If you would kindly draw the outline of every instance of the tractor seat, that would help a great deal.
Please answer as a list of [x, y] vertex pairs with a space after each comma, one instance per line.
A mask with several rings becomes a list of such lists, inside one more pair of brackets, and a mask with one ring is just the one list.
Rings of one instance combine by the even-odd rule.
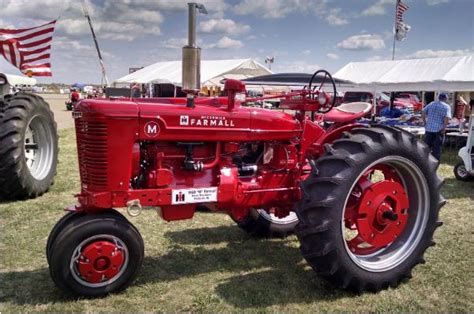
[[372, 104], [365, 102], [354, 102], [352, 103], [345, 103], [333, 108], [327, 113], [323, 115], [323, 120], [328, 122], [343, 123], [351, 122], [364, 116], [372, 109]]

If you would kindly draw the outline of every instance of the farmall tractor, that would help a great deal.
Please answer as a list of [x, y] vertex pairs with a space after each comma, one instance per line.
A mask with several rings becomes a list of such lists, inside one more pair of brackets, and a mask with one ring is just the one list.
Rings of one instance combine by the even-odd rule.
[[[427, 146], [410, 134], [400, 129], [375, 125], [364, 127], [354, 121], [370, 110], [370, 104], [358, 103], [333, 108], [336, 93], [334, 81], [326, 71], [317, 71], [305, 89], [275, 97], [282, 98], [281, 107], [293, 110], [294, 114], [244, 106], [245, 85], [241, 81], [229, 80], [225, 82], [226, 97], [210, 98], [194, 97], [193, 91], [199, 90], [199, 49], [191, 39], [189, 45], [183, 48], [183, 87], [190, 95], [186, 98], [96, 100], [92, 99], [82, 100], [74, 109], [81, 187], [76, 205], [55, 225], [48, 239], [46, 252], [51, 276], [57, 286], [76, 295], [99, 296], [125, 289], [138, 274], [144, 255], [144, 243], [138, 229], [114, 208], [127, 206], [129, 214], [136, 215], [143, 206], [154, 207], [166, 221], [192, 218], [197, 206], [205, 206], [213, 211], [227, 213], [241, 227], [255, 236], [283, 236], [294, 231], [300, 241], [302, 255], [317, 274], [338, 286], [358, 292], [375, 291], [396, 286], [404, 279], [410, 278], [414, 266], [422, 262], [425, 249], [433, 245], [433, 233], [440, 224], [437, 214], [444, 201], [440, 195], [441, 179], [436, 175], [437, 163]], [[190, 16], [198, 5], [190, 3]], [[331, 95], [324, 85], [330, 85]]]

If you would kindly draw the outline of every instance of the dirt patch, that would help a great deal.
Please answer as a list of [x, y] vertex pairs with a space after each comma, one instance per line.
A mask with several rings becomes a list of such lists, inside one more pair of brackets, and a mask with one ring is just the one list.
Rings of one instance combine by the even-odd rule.
[[50, 107], [54, 114], [54, 118], [57, 124], [58, 129], [63, 129], [70, 128], [74, 127], [74, 121], [72, 118], [71, 111], [66, 111], [65, 101], [70, 97], [66, 94], [38, 94], [39, 96], [43, 97], [46, 102], [50, 105]]

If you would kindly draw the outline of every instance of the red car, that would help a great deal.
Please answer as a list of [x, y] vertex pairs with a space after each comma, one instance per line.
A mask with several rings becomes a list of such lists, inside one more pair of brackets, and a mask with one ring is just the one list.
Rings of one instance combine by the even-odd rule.
[[415, 111], [421, 111], [422, 107], [422, 103], [416, 94], [406, 93], [399, 93], [396, 98], [396, 100], [405, 101], [405, 102], [409, 102], [412, 104]]
[[[373, 93], [369, 92], [349, 92], [344, 93], [343, 103], [360, 102], [367, 102], [372, 103], [373, 99]], [[377, 97], [376, 102], [377, 103], [376, 112], [377, 116], [380, 113], [382, 109], [389, 106], [390, 102], [390, 97], [383, 93], [376, 93]], [[414, 113], [414, 107], [411, 103], [406, 101], [403, 99], [396, 99], [394, 102], [394, 107], [398, 109], [406, 110], [410, 113]]]

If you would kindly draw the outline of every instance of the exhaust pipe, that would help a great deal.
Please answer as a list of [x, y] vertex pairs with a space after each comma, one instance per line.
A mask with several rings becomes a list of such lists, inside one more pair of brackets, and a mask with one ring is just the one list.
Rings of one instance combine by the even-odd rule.
[[194, 97], [199, 93], [200, 87], [200, 55], [201, 49], [197, 46], [196, 33], [196, 10], [203, 14], [207, 14], [208, 12], [203, 4], [193, 3], [188, 3], [188, 45], [182, 48], [182, 89], [187, 95], [187, 107], [194, 107]]

